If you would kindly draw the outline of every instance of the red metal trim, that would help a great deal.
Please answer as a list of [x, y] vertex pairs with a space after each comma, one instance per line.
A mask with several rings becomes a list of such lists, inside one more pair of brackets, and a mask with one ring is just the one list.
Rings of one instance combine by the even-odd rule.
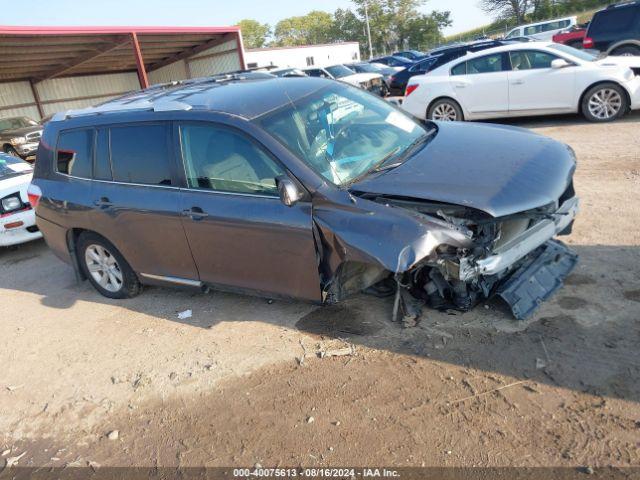
[[242, 34], [240, 30], [238, 30], [236, 34], [237, 38], [237, 47], [238, 53], [240, 60], [240, 67], [241, 71], [246, 69], [246, 64], [244, 54], [244, 46], [243, 41]]
[[138, 76], [141, 88], [145, 89], [149, 87], [148, 79], [138, 39], [136, 32], [132, 32], [131, 35], [133, 48], [136, 61], [137, 69]]
[[235, 33], [240, 30], [238, 26], [218, 27], [167, 27], [131, 26], [107, 26], [103, 27], [97, 26], [92, 27], [36, 26], [0, 26], [0, 34], [7, 35], [78, 35], [86, 34], [88, 35], [103, 34], [129, 34], [133, 33], [142, 34], [170, 34], [199, 33]]

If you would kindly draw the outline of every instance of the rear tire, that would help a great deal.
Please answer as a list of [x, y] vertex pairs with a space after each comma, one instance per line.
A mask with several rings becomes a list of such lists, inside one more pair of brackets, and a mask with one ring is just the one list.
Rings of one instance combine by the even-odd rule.
[[582, 112], [586, 119], [590, 121], [599, 123], [610, 122], [618, 119], [625, 115], [629, 109], [629, 102], [625, 91], [618, 85], [614, 83], [602, 83], [591, 88], [584, 94], [581, 106]]
[[459, 104], [455, 100], [444, 98], [434, 102], [429, 108], [426, 119], [438, 121], [464, 121], [464, 118], [462, 110]]
[[84, 274], [97, 291], [105, 297], [117, 299], [133, 298], [141, 292], [142, 286], [133, 270], [113, 244], [98, 234], [91, 232], [83, 232], [78, 239], [77, 246], [77, 255], [80, 266]]
[[611, 55], [616, 56], [640, 56], [640, 47], [638, 47], [630, 45], [631, 46], [626, 46], [620, 47], [614, 50]]

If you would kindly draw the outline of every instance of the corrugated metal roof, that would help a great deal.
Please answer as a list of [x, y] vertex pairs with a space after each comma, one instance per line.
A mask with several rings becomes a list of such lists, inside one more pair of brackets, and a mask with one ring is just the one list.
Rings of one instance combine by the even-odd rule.
[[137, 35], [146, 71], [153, 71], [172, 63], [222, 45], [238, 37], [240, 28], [234, 26], [230, 27], [27, 27], [0, 26], [0, 82], [23, 80], [40, 81], [57, 77], [132, 71], [136, 71], [136, 61], [133, 49], [133, 34]]

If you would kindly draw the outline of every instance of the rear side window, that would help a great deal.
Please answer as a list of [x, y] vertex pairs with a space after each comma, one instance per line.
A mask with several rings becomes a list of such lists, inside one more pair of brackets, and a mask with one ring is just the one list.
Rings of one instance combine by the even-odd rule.
[[94, 129], [83, 129], [63, 132], [59, 135], [56, 157], [57, 161], [57, 172], [81, 178], [91, 178], [92, 173], [94, 134]]
[[635, 7], [628, 7], [626, 8], [615, 8], [597, 13], [592, 22], [589, 31], [589, 35], [596, 35], [626, 32], [632, 31], [639, 20], [638, 18], [639, 8]]
[[467, 61], [467, 74], [471, 74], [494, 73], [503, 71], [503, 53], [499, 53], [497, 54], [489, 55], [473, 59]]
[[171, 164], [171, 136], [169, 124], [150, 124], [148, 125], [135, 125], [110, 128], [110, 142], [111, 164], [114, 181], [129, 183], [134, 183], [150, 185], [172, 185]]
[[510, 58], [512, 70], [516, 71], [525, 70], [540, 69], [551, 68], [551, 62], [559, 57], [540, 51], [515, 51], [510, 53]]

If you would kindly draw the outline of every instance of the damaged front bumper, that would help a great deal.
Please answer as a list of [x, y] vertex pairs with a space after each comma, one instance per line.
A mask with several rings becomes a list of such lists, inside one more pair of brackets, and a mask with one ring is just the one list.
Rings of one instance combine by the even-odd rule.
[[424, 262], [411, 271], [396, 277], [399, 290], [404, 290], [404, 295], [398, 295], [394, 317], [397, 317], [398, 307], [403, 313], [403, 322], [407, 325], [407, 315], [412, 322], [416, 317], [415, 305], [409, 305], [407, 294], [423, 301], [429, 306], [442, 310], [446, 309], [469, 310], [483, 299], [498, 296], [508, 304], [515, 318], [526, 319], [563, 284], [564, 280], [576, 265], [578, 256], [561, 242], [552, 239], [557, 235], [569, 233], [579, 209], [579, 199], [574, 197], [563, 202], [561, 206], [542, 220], [537, 221], [520, 233], [506, 239], [487, 254], [472, 254], [473, 248], [456, 258], [446, 256]]
[[466, 282], [475, 279], [482, 275], [486, 276], [499, 274], [513, 265], [528, 254], [558, 234], [568, 229], [574, 220], [579, 210], [579, 199], [575, 197], [564, 202], [562, 206], [548, 219], [542, 220], [521, 234], [511, 239], [493, 251], [491, 255], [481, 259], [477, 259], [466, 257], [460, 260], [459, 268], [456, 276], [458, 280]]

